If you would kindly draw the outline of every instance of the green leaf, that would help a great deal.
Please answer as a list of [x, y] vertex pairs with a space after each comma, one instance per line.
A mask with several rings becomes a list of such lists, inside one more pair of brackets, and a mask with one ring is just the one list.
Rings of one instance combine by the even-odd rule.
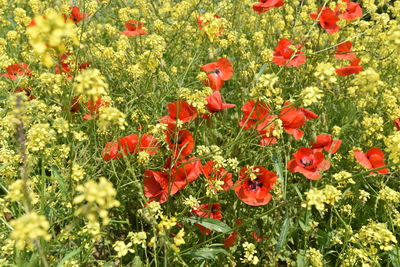
[[216, 258], [218, 254], [222, 254], [221, 253], [226, 255], [229, 256], [229, 254], [225, 249], [219, 248], [201, 248], [199, 249], [193, 250], [181, 255], [187, 255], [193, 258], [211, 260]]
[[139, 256], [135, 256], [132, 264], [133, 267], [141, 267], [143, 266], [143, 262], [141, 260]]
[[183, 221], [189, 222], [194, 224], [195, 223], [196, 223], [209, 229], [212, 230], [223, 233], [231, 232], [232, 230], [228, 225], [221, 221], [214, 219], [210, 218], [196, 217], [191, 217], [189, 218], [185, 218]]
[[304, 267], [309, 266], [308, 263], [308, 262], [307, 258], [303, 255], [299, 253], [298, 255], [297, 253], [296, 260], [296, 267]]
[[286, 213], [286, 217], [281, 229], [281, 230], [277, 245], [276, 246], [276, 253], [279, 253], [280, 251], [286, 244], [287, 237], [290, 224], [290, 219], [288, 213]]
[[67, 199], [67, 187], [62, 176], [61, 176], [56, 168], [52, 167], [51, 168], [52, 177], [54, 176], [59, 184], [60, 186], [61, 193], [63, 198], [66, 199]]
[[400, 267], [400, 250], [399, 248], [395, 248], [389, 252], [389, 256], [392, 264], [393, 264], [394, 267]]
[[73, 250], [64, 256], [64, 257], [57, 265], [57, 267], [63, 267], [65, 263], [66, 262], [70, 259], [71, 259], [81, 251], [81, 248], [76, 248], [78, 249]]
[[272, 158], [274, 162], [274, 166], [276, 171], [278, 175], [278, 177], [281, 181], [283, 185], [284, 184], [284, 180], [282, 164], [280, 162], [278, 156], [274, 154], [272, 157]]

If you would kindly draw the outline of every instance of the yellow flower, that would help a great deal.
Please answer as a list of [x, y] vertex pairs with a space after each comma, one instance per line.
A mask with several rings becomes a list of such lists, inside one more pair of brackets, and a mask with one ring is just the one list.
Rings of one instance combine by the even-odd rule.
[[77, 191], [82, 193], [74, 198], [74, 204], [85, 203], [74, 212], [76, 216], [83, 215], [87, 217], [90, 222], [96, 222], [97, 217], [103, 219], [103, 224], [107, 225], [109, 223], [108, 212], [107, 210], [120, 205], [119, 201], [115, 199], [117, 193], [112, 184], [103, 177], [101, 177], [99, 183], [91, 180], [87, 182], [83, 185], [78, 185], [76, 188]]
[[51, 67], [54, 63], [52, 57], [53, 50], [58, 55], [64, 54], [66, 51], [66, 41], [72, 41], [75, 45], [79, 44], [74, 23], [70, 20], [65, 20], [63, 16], [53, 10], [44, 16], [38, 16], [34, 17], [35, 25], [27, 28], [27, 33], [30, 43], [37, 54], [42, 57], [43, 64], [47, 67]]
[[117, 257], [121, 258], [122, 257], [126, 255], [130, 252], [132, 253], [136, 252], [134, 250], [130, 248], [132, 245], [132, 243], [130, 242], [127, 244], [126, 245], [124, 241], [116, 241], [113, 246], [114, 249], [117, 253]]
[[86, 95], [89, 99], [96, 100], [100, 96], [108, 95], [107, 94], [108, 85], [105, 80], [105, 77], [101, 75], [100, 71], [97, 69], [85, 69], [75, 78], [75, 82], [74, 87], [76, 95]]
[[179, 247], [180, 245], [181, 247], [181, 245], [186, 243], [184, 239], [183, 238], [185, 234], [183, 227], [174, 238], [174, 244]]
[[258, 257], [254, 254], [257, 254], [257, 251], [254, 244], [248, 242], [244, 242], [243, 244], [244, 252], [243, 258], [241, 258], [241, 262], [250, 264], [257, 265], [259, 261]]
[[49, 227], [49, 223], [44, 216], [40, 215], [33, 211], [20, 217], [20, 218], [14, 220], [9, 223], [13, 227], [13, 231], [11, 233], [10, 238], [16, 241], [15, 245], [20, 250], [24, 249], [27, 244], [31, 244], [35, 239], [42, 238], [48, 241], [52, 238], [48, 232]]

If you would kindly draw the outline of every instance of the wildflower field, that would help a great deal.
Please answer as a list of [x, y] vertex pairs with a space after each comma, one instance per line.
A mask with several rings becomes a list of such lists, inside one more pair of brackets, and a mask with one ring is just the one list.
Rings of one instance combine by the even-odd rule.
[[339, 266], [400, 266], [400, 1], [380, 0], [219, 0], [47, 0], [0, 0], [0, 266]]

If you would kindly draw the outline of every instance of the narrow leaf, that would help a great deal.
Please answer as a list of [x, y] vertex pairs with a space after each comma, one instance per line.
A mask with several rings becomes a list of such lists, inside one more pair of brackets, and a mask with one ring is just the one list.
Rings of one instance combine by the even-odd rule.
[[286, 213], [286, 217], [281, 230], [277, 245], [276, 246], [276, 253], [279, 253], [280, 251], [286, 244], [287, 237], [290, 224], [290, 221], [288, 213]]
[[64, 266], [65, 262], [66, 262], [70, 259], [71, 259], [81, 251], [81, 248], [76, 248], [78, 249], [73, 250], [64, 256], [64, 257], [57, 265], [57, 267], [61, 267]]
[[225, 249], [219, 248], [199, 248], [201, 249], [192, 250], [187, 253], [186, 253], [182, 255], [187, 255], [193, 258], [200, 259], [204, 259], [211, 260], [216, 258], [218, 254], [222, 254], [221, 253], [226, 255], [229, 256], [229, 252], [228, 254]]
[[221, 221], [214, 219], [210, 218], [196, 217], [189, 217], [191, 218], [186, 218], [182, 221], [186, 221], [192, 223], [196, 223], [211, 230], [213, 230], [218, 232], [225, 233], [232, 231], [232, 230], [228, 225]]

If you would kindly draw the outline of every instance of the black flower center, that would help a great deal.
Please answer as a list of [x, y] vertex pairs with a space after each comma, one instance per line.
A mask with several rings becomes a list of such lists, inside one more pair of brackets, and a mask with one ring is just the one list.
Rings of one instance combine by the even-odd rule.
[[257, 178], [253, 180], [249, 179], [248, 181], [248, 185], [250, 190], [255, 191], [258, 187], [262, 187], [263, 185], [264, 184], [257, 179], [259, 178]]
[[312, 160], [302, 159], [299, 161], [305, 166], [309, 166], [313, 164], [313, 161]]

